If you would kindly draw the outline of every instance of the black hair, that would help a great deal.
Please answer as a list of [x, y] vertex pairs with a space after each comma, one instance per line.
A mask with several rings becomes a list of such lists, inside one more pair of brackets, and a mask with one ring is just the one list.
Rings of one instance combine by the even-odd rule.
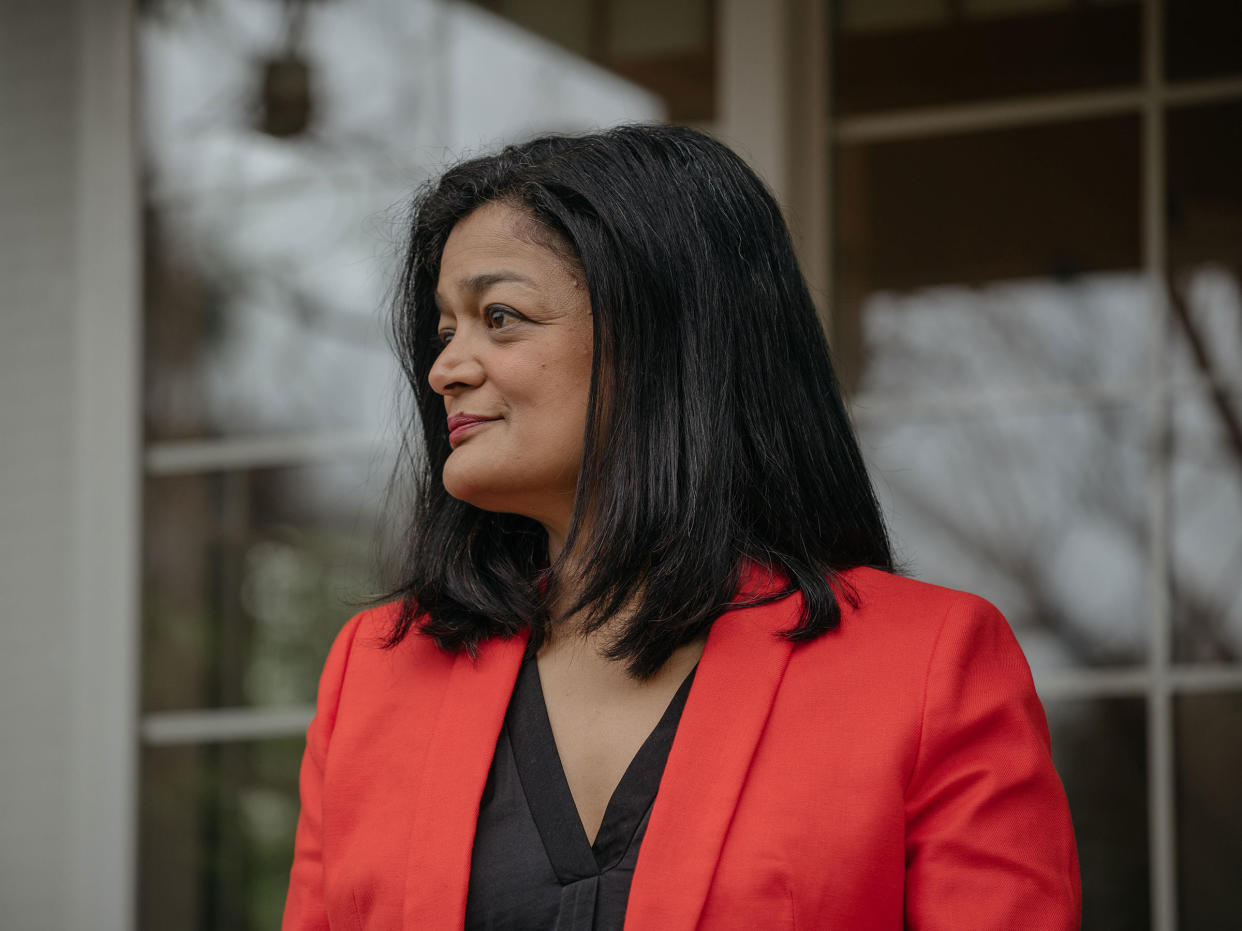
[[[394, 300], [393, 336], [417, 409], [404, 458], [414, 473], [414, 498], [394, 595], [403, 604], [387, 640], [393, 647], [414, 630], [430, 636], [445, 650], [474, 650], [485, 639], [531, 628], [537, 641], [558, 621], [547, 607], [573, 553], [578, 599], [569, 612], [596, 629], [621, 612], [626, 617], [608, 651], [638, 678], [653, 675], [677, 647], [703, 633], [729, 608], [801, 594], [798, 622], [783, 634], [795, 642], [815, 638], [840, 623], [841, 571], [863, 565], [892, 571], [893, 561], [885, 525], [843, 403], [825, 339], [778, 206], [757, 176], [728, 148], [699, 131], [667, 125], [631, 125], [591, 134], [546, 136], [458, 164], [422, 190], [413, 201], [408, 249]], [[440, 347], [435, 293], [443, 247], [455, 223], [492, 201], [516, 206], [547, 231], [552, 251], [572, 253], [587, 286], [594, 322], [594, 352], [584, 450], [569, 533], [560, 559], [550, 564], [545, 531], [531, 518], [482, 510], [448, 495], [440, 477], [450, 451], [443, 400], [427, 382]], [[749, 600], [741, 588], [747, 564], [778, 577], [779, 590]]]

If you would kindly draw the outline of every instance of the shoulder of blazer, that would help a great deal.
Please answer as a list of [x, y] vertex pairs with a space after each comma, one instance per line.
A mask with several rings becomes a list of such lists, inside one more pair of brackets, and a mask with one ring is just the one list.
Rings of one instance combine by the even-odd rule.
[[917, 624], [933, 623], [942, 619], [946, 612], [955, 607], [970, 606], [992, 611], [997, 610], [984, 599], [970, 593], [868, 567], [858, 567], [842, 574], [842, 593], [847, 601], [858, 603], [843, 605], [843, 613], [856, 612], [899, 618], [908, 623]]
[[809, 642], [798, 644], [791, 655], [784, 690], [802, 701], [834, 700], [847, 695], [852, 704], [910, 734], [912, 750], [917, 747], [930, 688], [957, 680], [957, 670], [970, 667], [972, 682], [990, 687], [1002, 680], [1024, 695], [1034, 695], [1029, 669], [1012, 631], [1000, 612], [984, 599], [974, 595], [872, 569], [862, 568], [843, 573], [838, 591], [842, 618], [837, 628]]
[[976, 595], [878, 570], [862, 567], [842, 574], [838, 594], [842, 615], [839, 627], [821, 639], [828, 650], [837, 639], [860, 647], [872, 646], [916, 662], [925, 662], [947, 628], [979, 626], [993, 628], [1012, 639], [1012, 632], [998, 609], [985, 599]]
[[[440, 649], [432, 639], [414, 629], [397, 645], [390, 647], [385, 643], [399, 612], [399, 603], [392, 602], [362, 611], [350, 622], [354, 629], [349, 651], [348, 664], [344, 674], [342, 703], [390, 688], [397, 682], [407, 686], [446, 674], [456, 659], [455, 654]], [[334, 648], [334, 652], [342, 646], [338, 643]]]

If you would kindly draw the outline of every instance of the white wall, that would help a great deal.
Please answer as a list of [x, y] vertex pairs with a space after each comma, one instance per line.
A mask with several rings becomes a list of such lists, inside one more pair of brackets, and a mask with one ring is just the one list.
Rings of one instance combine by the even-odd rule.
[[131, 924], [132, 730], [136, 453], [134, 217], [128, 134], [127, 3], [62, 0], [6, 0], [0, 32], [0, 913], [3, 926], [22, 929], [121, 928]]

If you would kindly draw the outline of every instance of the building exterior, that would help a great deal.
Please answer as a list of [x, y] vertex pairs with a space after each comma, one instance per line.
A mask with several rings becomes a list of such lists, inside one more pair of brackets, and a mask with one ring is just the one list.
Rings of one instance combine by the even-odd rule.
[[296, 814], [296, 766], [319, 666], [333, 632], [382, 581], [383, 489], [395, 444], [396, 394], [380, 316], [408, 191], [455, 156], [537, 131], [664, 117], [698, 124], [740, 149], [786, 206], [902, 556], [918, 577], [983, 593], [1005, 611], [1033, 665], [1080, 838], [1086, 928], [1225, 928], [1242, 905], [1234, 880], [1242, 852], [1242, 596], [1242, 181], [1242, 12], [1227, 0], [838, 0], [679, 0], [675, 2], [230, 0], [17, 0], [5, 7], [0, 35], [0, 502], [0, 589], [6, 593], [0, 654], [0, 908], [17, 928], [263, 928], [278, 914]]

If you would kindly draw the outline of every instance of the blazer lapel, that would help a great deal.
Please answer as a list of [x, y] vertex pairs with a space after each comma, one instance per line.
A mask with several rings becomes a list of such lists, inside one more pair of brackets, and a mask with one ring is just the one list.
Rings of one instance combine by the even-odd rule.
[[422, 780], [413, 802], [414, 807], [405, 876], [404, 927], [408, 929], [460, 929], [464, 923], [471, 857], [478, 809], [500, 731], [528, 637], [526, 632], [509, 640], [491, 639], [481, 646], [476, 660], [459, 653], [450, 672], [435, 731], [430, 743]]
[[792, 644], [777, 634], [791, 624], [793, 598], [773, 604], [733, 611], [721, 616], [713, 625], [681, 718], [640, 851], [627, 906], [626, 928], [695, 929], [746, 774], [792, 651]]

